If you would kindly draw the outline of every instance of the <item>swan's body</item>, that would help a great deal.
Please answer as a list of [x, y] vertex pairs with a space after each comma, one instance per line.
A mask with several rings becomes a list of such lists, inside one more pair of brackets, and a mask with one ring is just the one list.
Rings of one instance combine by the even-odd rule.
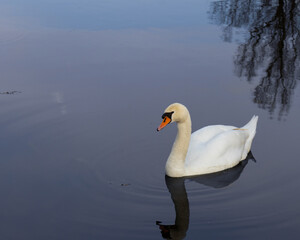
[[243, 127], [239, 128], [233, 126], [217, 125], [208, 126], [198, 130], [191, 135], [191, 120], [189, 112], [185, 106], [176, 102], [167, 107], [163, 116], [164, 120], [158, 130], [159, 131], [169, 123], [173, 122], [177, 122], [178, 132], [170, 154], [166, 164], [166, 174], [171, 177], [179, 177], [206, 174], [221, 171], [233, 167], [246, 158], [249, 151], [256, 132], [256, 128], [258, 117], [253, 115], [252, 119]]

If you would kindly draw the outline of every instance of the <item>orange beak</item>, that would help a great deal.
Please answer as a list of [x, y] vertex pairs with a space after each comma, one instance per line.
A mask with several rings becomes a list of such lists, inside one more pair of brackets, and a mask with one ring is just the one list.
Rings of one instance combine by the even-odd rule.
[[162, 129], [171, 122], [171, 119], [170, 118], [166, 116], [163, 120], [159, 127], [158, 126], [157, 131], [160, 131]]

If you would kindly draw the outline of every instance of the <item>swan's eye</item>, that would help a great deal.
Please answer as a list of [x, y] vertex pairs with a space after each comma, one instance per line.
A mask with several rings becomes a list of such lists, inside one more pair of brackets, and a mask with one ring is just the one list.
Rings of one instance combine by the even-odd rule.
[[172, 119], [172, 114], [175, 112], [173, 111], [171, 112], [167, 112], [162, 115], [162, 120], [163, 118], [165, 122], [165, 117], [169, 117], [167, 118]]

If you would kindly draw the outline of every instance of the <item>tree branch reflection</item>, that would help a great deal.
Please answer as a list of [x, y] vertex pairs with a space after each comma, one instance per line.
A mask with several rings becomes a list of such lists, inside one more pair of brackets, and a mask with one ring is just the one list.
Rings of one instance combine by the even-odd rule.
[[278, 0], [274, 1], [268, 0], [250, 0], [246, 1], [234, 0], [224, 0], [211, 3], [210, 18], [217, 24], [223, 26], [223, 40], [231, 42], [234, 35], [234, 30], [239, 29], [247, 29], [245, 42], [239, 45], [234, 61], [236, 74], [240, 77], [246, 77], [247, 81], [251, 82], [257, 75], [262, 76], [259, 83], [255, 88], [253, 101], [260, 107], [264, 109], [268, 109], [272, 116], [279, 103], [279, 117], [288, 113], [291, 104], [293, 92], [300, 77], [300, 62], [299, 58], [300, 52], [300, 0]]

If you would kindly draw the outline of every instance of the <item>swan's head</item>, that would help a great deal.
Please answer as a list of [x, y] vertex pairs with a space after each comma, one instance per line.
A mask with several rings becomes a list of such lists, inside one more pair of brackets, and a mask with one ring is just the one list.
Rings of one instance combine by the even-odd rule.
[[162, 117], [163, 120], [161, 124], [157, 129], [157, 131], [159, 131], [163, 128], [169, 124], [173, 122], [179, 122], [177, 123], [183, 122], [188, 118], [189, 114], [188, 110], [183, 104], [177, 103], [173, 103], [166, 108]]

